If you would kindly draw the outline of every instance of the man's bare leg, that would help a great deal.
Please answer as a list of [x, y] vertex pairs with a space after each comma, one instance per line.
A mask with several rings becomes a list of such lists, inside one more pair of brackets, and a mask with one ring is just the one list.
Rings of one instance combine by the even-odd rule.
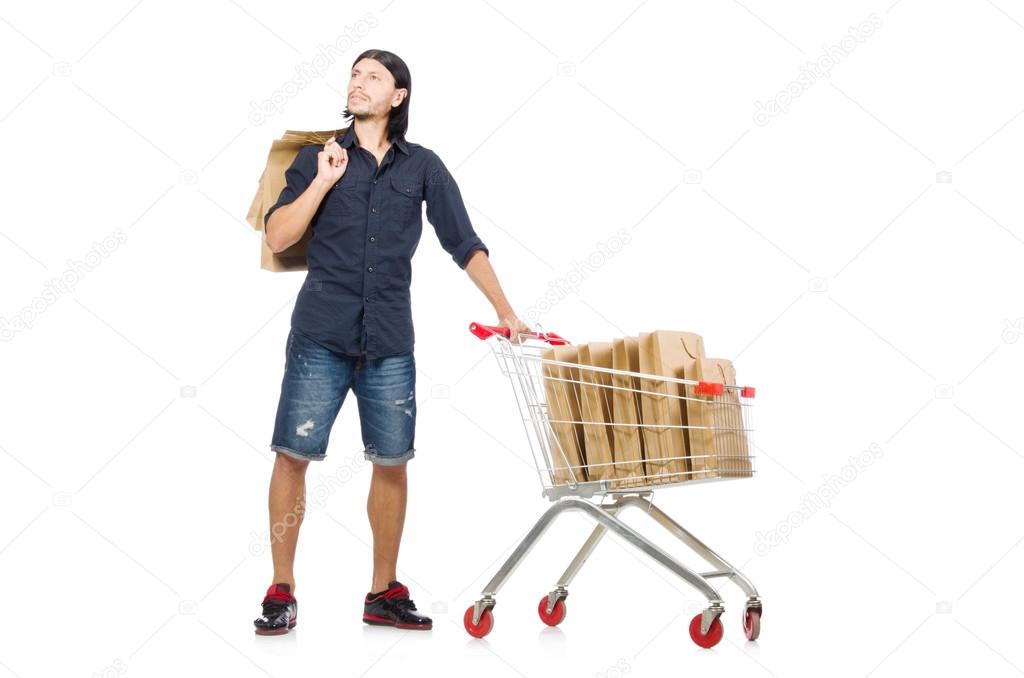
[[272, 584], [285, 583], [290, 585], [291, 593], [295, 596], [295, 583], [293, 569], [298, 536], [305, 509], [305, 475], [309, 461], [299, 460], [282, 453], [277, 452], [270, 485], [269, 500], [270, 534], [274, 574]]
[[367, 504], [367, 511], [374, 539], [373, 556], [373, 572], [371, 593], [386, 590], [390, 582], [397, 579], [397, 559], [404, 523], [407, 499], [407, 482], [406, 465], [386, 466], [374, 464], [373, 472]]

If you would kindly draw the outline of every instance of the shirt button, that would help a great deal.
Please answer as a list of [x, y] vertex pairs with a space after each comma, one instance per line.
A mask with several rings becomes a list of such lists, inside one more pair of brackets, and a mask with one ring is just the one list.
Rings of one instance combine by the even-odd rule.
[[371, 243], [374, 242], [375, 242], [375, 236], [370, 235], [369, 240]]
[[376, 213], [377, 211], [377, 209], [375, 207], [371, 209], [371, 212]]
[[411, 189], [407, 187], [407, 188], [404, 189], [406, 193], [411, 192]]
[[364, 298], [366, 302], [370, 302], [371, 301], [371, 297], [368, 296], [364, 297]]
[[373, 182], [373, 184], [377, 184], [378, 180], [375, 179]]
[[368, 272], [372, 272], [374, 271], [374, 267], [373, 266], [369, 266], [367, 269]]

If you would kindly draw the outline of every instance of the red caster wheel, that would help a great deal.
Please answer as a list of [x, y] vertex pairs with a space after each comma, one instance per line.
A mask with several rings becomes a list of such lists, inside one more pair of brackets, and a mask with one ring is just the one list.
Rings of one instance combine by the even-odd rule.
[[538, 612], [541, 619], [544, 623], [550, 626], [556, 626], [564, 620], [566, 613], [566, 608], [564, 599], [560, 598], [557, 600], [550, 614], [547, 611], [548, 596], [544, 596], [540, 601], [538, 608]]
[[464, 615], [464, 624], [465, 628], [470, 635], [476, 638], [482, 638], [488, 634], [493, 629], [493, 615], [489, 607], [483, 611], [478, 624], [474, 625], [473, 620], [474, 607], [472, 604], [466, 611]]
[[759, 637], [760, 629], [761, 608], [747, 608], [744, 613], [743, 622], [743, 628], [745, 636], [748, 640], [753, 641]]
[[689, 628], [689, 632], [692, 640], [699, 646], [703, 648], [711, 648], [720, 642], [723, 636], [723, 628], [719, 618], [715, 618], [710, 627], [707, 634], [701, 634], [701, 620], [702, 614], [697, 614], [691, 621]]

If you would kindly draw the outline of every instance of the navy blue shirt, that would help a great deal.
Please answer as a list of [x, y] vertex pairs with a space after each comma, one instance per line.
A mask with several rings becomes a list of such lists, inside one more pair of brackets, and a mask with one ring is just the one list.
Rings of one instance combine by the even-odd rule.
[[[475, 249], [490, 253], [473, 229], [458, 186], [439, 157], [427, 147], [395, 139], [379, 165], [373, 154], [358, 145], [353, 124], [338, 142], [348, 151], [348, 165], [342, 178], [330, 189], [313, 215], [309, 228], [313, 231], [307, 246], [307, 273], [291, 316], [291, 328], [341, 355], [371, 359], [413, 351], [414, 337], [410, 298], [411, 262], [422, 232], [422, 201], [427, 201], [426, 215], [442, 246], [462, 269]], [[297, 199], [317, 175], [317, 156], [323, 144], [304, 145], [286, 172], [286, 186], [265, 217], [265, 225], [275, 210]]]

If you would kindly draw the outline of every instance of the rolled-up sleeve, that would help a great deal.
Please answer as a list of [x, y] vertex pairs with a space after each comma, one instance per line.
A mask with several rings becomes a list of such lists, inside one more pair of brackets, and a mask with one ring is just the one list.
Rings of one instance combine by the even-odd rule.
[[472, 252], [482, 249], [489, 257], [489, 250], [475, 232], [456, 182], [438, 156], [431, 152], [432, 158], [427, 169], [425, 185], [426, 215], [436, 233], [442, 248], [451, 255], [460, 268], [464, 269]]
[[276, 202], [266, 213], [264, 217], [264, 231], [272, 213], [279, 208], [292, 202], [302, 194], [309, 186], [317, 173], [317, 155], [323, 146], [313, 144], [302, 147], [290, 166], [285, 172], [286, 185], [282, 190]]

